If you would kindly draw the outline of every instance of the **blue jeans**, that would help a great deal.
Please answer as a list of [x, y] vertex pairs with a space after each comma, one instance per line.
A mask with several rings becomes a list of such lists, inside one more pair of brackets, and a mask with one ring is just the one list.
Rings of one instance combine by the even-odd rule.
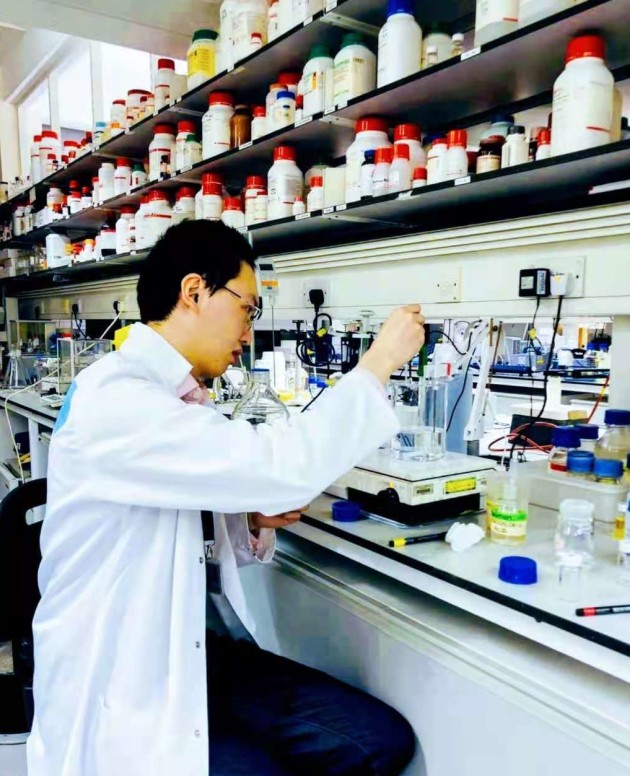
[[415, 750], [415, 738], [411, 727], [400, 714], [380, 701], [323, 673], [262, 650], [254, 644], [217, 637], [209, 633], [207, 646], [210, 717], [210, 776], [398, 776], [410, 761]]

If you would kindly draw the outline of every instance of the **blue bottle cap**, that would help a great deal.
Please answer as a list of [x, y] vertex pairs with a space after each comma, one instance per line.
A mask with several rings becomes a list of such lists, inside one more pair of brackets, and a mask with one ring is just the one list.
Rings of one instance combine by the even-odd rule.
[[537, 565], [534, 560], [526, 557], [514, 556], [508, 556], [501, 559], [500, 563], [498, 577], [504, 582], [517, 585], [529, 585], [534, 584], [538, 581], [537, 570]]
[[374, 164], [375, 160], [375, 150], [368, 150], [364, 152], [364, 160], [369, 164]]
[[580, 439], [587, 440], [597, 440], [599, 436], [599, 427], [594, 424], [583, 424], [579, 425], [574, 426], [578, 431]]
[[269, 374], [270, 370], [269, 369], [259, 368], [255, 368], [251, 370], [252, 375], [253, 374]]
[[388, 17], [397, 14], [401, 13], [413, 15], [414, 13], [414, 0], [388, 0], [388, 9], [387, 13]]
[[612, 459], [596, 459], [594, 463], [594, 472], [597, 477], [605, 478], [620, 479], [623, 475], [623, 461]]
[[569, 448], [579, 448], [581, 444], [578, 430], [574, 427], [564, 426], [554, 429], [552, 437], [552, 444], [554, 447]]
[[492, 116], [491, 120], [491, 124], [502, 123], [514, 124], [515, 120], [514, 115], [505, 113], [499, 113]]
[[354, 502], [346, 501], [337, 501], [332, 504], [332, 517], [334, 521], [341, 522], [356, 522], [362, 520], [361, 510], [360, 505]]
[[579, 474], [588, 474], [593, 472], [595, 462], [595, 458], [593, 453], [586, 451], [572, 450], [568, 453], [567, 464], [567, 470], [572, 473]]
[[605, 414], [605, 424], [609, 425], [626, 426], [630, 425], [630, 411], [626, 410], [622, 410], [608, 409]]
[[325, 388], [327, 387], [327, 383], [325, 379], [318, 379], [317, 382], [317, 387], [320, 388]]
[[280, 91], [277, 95], [277, 100], [284, 99], [295, 99], [295, 95], [293, 92], [289, 91]]

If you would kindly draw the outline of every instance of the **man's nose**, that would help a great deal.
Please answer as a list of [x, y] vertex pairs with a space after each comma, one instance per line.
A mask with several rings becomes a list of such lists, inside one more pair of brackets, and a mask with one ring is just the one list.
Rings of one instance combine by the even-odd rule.
[[241, 338], [241, 343], [243, 346], [247, 345], [251, 345], [253, 338], [253, 334], [252, 329], [248, 327], [244, 333]]

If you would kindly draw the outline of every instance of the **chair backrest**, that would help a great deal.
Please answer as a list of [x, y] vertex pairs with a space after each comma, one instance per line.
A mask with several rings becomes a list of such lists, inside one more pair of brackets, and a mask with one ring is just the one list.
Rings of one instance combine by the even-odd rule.
[[47, 497], [47, 479], [38, 479], [26, 482], [8, 493], [0, 503], [0, 632], [2, 640], [28, 638], [32, 637], [32, 622], [35, 611], [40, 599], [38, 584], [38, 571], [41, 560], [40, 539], [41, 523], [27, 524], [26, 519], [27, 513], [34, 508], [45, 505]]

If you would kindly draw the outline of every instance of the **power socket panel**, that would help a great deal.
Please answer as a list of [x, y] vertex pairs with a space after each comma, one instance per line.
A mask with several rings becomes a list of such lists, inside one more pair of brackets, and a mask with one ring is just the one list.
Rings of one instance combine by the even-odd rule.
[[330, 306], [330, 282], [326, 280], [322, 280], [320, 281], [304, 281], [302, 292], [302, 300], [305, 307], [310, 309], [312, 305], [309, 298], [310, 291], [316, 289], [321, 289], [324, 294], [324, 300], [323, 307]]

